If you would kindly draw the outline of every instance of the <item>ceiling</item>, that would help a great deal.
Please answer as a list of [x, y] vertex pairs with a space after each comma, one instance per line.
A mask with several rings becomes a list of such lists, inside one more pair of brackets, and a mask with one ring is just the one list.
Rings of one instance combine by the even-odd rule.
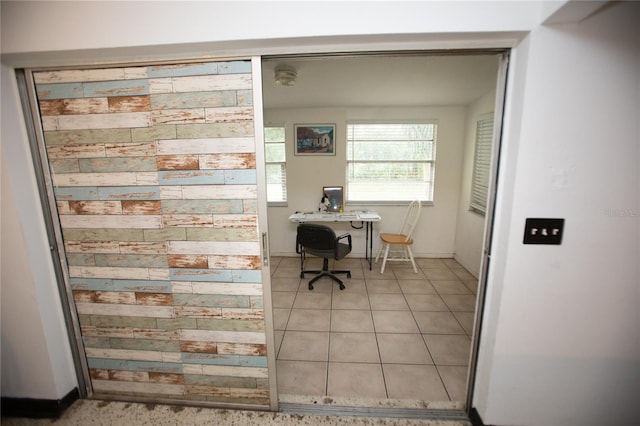
[[[265, 108], [338, 107], [431, 106], [467, 105], [495, 88], [499, 58], [498, 54], [484, 55], [444, 55], [350, 56], [338, 57], [322, 56], [311, 58], [266, 59], [263, 63], [263, 100]], [[274, 82], [274, 68], [279, 65], [291, 65], [297, 70], [297, 83], [293, 86], [280, 86]]]

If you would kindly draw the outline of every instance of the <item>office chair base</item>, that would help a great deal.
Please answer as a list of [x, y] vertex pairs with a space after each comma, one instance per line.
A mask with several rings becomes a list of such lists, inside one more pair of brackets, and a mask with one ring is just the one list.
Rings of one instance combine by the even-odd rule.
[[328, 259], [324, 259], [323, 264], [323, 270], [302, 270], [300, 274], [300, 278], [304, 278], [304, 275], [309, 273], [317, 275], [309, 281], [308, 286], [309, 291], [314, 289], [313, 284], [322, 277], [326, 276], [339, 284], [340, 291], [346, 289], [343, 281], [338, 278], [335, 274], [346, 274], [346, 278], [351, 278], [351, 272], [348, 270], [328, 270]]

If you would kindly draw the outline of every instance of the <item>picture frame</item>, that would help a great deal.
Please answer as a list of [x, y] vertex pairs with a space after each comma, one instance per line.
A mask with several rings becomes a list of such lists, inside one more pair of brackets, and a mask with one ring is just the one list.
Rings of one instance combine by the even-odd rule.
[[308, 155], [315, 156], [336, 156], [336, 138], [335, 136], [336, 124], [294, 124], [294, 130], [295, 143], [294, 146], [294, 154], [300, 156]]

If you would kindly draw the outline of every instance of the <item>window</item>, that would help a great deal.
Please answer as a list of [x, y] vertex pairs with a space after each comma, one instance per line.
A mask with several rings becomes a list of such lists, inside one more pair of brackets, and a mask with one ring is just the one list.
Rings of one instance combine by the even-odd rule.
[[483, 215], [486, 213], [486, 212], [490, 167], [491, 153], [493, 134], [493, 113], [481, 115], [477, 121], [476, 130], [476, 137], [472, 179], [471, 188], [471, 195], [470, 210]]
[[265, 127], [264, 132], [266, 164], [267, 200], [268, 204], [273, 205], [286, 205], [287, 198], [286, 177], [286, 160], [285, 137], [285, 128], [281, 123], [276, 125], [269, 125]]
[[350, 122], [347, 126], [347, 202], [402, 202], [415, 200], [433, 201], [433, 193], [436, 133], [437, 126], [434, 122], [392, 123], [364, 123]]

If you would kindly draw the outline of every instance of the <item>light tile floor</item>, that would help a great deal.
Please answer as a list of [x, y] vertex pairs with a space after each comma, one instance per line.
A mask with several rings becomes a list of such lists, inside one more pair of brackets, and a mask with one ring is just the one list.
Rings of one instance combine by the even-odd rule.
[[[419, 267], [417, 275], [407, 263], [388, 263], [384, 274], [380, 274], [380, 264], [374, 264], [371, 272], [365, 259], [347, 258], [333, 264], [330, 268], [351, 270], [352, 278], [342, 277], [347, 289], [340, 291], [338, 285], [325, 277], [315, 283], [313, 292], [308, 290], [307, 283], [313, 276], [309, 274], [300, 280], [300, 262], [298, 257], [278, 257], [272, 259], [272, 294], [276, 335], [278, 386], [279, 394], [345, 397], [379, 399], [404, 399], [430, 401], [464, 401], [476, 299], [477, 279], [453, 259], [415, 259]], [[309, 269], [321, 268], [321, 259], [308, 258], [305, 267]]]

